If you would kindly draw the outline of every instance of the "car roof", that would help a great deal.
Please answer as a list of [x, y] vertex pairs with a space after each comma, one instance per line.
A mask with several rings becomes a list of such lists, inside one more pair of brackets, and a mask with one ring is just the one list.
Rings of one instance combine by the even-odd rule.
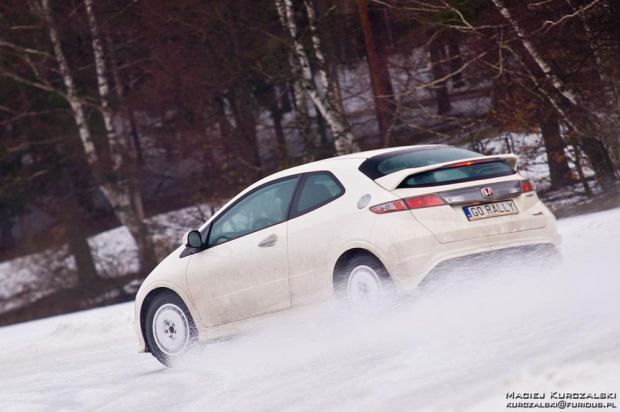
[[348, 161], [352, 161], [359, 166], [365, 160], [374, 156], [392, 152], [396, 152], [406, 150], [413, 150], [437, 147], [450, 147], [447, 145], [436, 145], [412, 145], [372, 150], [343, 155], [311, 162], [280, 171], [265, 177], [252, 184], [240, 192], [230, 200], [216, 213], [208, 219], [200, 229], [203, 230], [206, 225], [215, 218], [230, 205], [246, 194], [258, 187], [275, 180], [299, 174], [317, 171], [332, 170], [347, 166]]

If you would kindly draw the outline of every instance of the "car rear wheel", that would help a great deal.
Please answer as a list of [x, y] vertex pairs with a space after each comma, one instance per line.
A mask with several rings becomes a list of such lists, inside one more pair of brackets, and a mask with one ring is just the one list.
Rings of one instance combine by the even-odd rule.
[[170, 367], [193, 346], [197, 339], [197, 332], [196, 327], [189, 311], [179, 296], [172, 292], [163, 292], [155, 297], [148, 306], [145, 325], [145, 339], [152, 354], [163, 364]]
[[337, 270], [334, 287], [337, 297], [344, 301], [346, 300], [353, 309], [375, 309], [380, 307], [384, 304], [387, 297], [392, 294], [394, 290], [392, 281], [387, 271], [381, 263], [375, 258], [369, 255], [361, 254], [352, 257], [345, 265]]

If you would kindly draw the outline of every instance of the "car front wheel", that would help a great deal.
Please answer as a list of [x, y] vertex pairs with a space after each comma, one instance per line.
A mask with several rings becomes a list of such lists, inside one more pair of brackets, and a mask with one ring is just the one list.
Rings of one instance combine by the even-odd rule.
[[170, 367], [183, 355], [190, 349], [197, 339], [197, 332], [196, 327], [189, 311], [180, 297], [172, 292], [163, 292], [155, 297], [148, 306], [145, 325], [145, 337], [151, 353], [163, 364]]

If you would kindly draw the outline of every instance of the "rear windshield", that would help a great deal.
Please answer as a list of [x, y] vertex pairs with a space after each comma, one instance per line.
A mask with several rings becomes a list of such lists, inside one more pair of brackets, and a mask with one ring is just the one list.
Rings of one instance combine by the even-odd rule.
[[397, 187], [401, 188], [424, 187], [462, 182], [511, 175], [515, 173], [511, 166], [505, 160], [495, 160], [487, 162], [455, 167], [447, 167], [424, 172], [410, 176]]
[[400, 151], [392, 152], [379, 155], [370, 158], [363, 162], [359, 169], [360, 171], [373, 180], [404, 169], [422, 167], [440, 163], [484, 156], [480, 154], [472, 151], [446, 146], [429, 147], [416, 148], [414, 147]]

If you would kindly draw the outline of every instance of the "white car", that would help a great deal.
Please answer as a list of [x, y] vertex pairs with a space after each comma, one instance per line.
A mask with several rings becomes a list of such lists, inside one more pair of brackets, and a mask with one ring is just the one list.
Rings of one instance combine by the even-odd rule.
[[142, 351], [151, 353], [168, 367], [194, 343], [227, 335], [251, 319], [339, 297], [356, 307], [376, 303], [390, 290], [399, 293], [414, 289], [441, 261], [489, 251], [531, 245], [541, 245], [554, 249], [560, 240], [553, 215], [538, 198], [532, 183], [517, 172], [517, 156], [512, 154], [485, 156], [475, 152], [444, 145], [428, 145], [393, 148], [357, 153], [319, 161], [281, 171], [259, 181], [238, 194], [198, 229], [187, 234], [182, 245], [159, 264], [146, 279], [137, 293], [135, 325]]

